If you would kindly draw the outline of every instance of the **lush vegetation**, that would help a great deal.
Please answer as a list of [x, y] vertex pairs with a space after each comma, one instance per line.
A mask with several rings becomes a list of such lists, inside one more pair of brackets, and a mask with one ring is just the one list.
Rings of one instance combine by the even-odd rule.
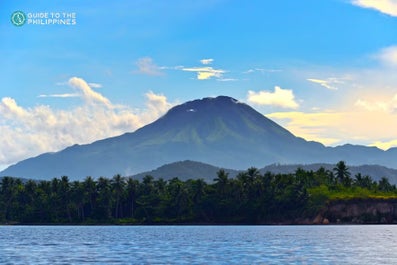
[[220, 170], [212, 183], [207, 183], [201, 179], [182, 181], [177, 178], [167, 181], [146, 176], [141, 181], [116, 175], [110, 179], [102, 177], [95, 179], [88, 177], [83, 181], [69, 181], [67, 176], [49, 181], [25, 181], [5, 176], [0, 183], [0, 223], [45, 224], [97, 224], [101, 223], [116, 224], [194, 223], [199, 224], [229, 223], [240, 224], [291, 223], [301, 220], [313, 218], [319, 210], [328, 201], [355, 198], [397, 198], [396, 186], [390, 184], [386, 177], [375, 183], [369, 176], [358, 175], [351, 177], [345, 162], [340, 161], [332, 172], [321, 168], [316, 171], [306, 171], [299, 168], [292, 174], [273, 174], [268, 172], [262, 175], [256, 168], [250, 168], [231, 179], [224, 170]]

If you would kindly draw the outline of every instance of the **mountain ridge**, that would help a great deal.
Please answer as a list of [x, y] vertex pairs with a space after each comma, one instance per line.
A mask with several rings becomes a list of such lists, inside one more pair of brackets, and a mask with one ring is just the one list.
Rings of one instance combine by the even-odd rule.
[[[134, 179], [142, 180], [145, 176], [150, 175], [156, 179], [161, 178], [168, 180], [177, 177], [181, 180], [185, 181], [189, 179], [202, 179], [210, 183], [211, 183], [216, 176], [218, 171], [222, 169], [228, 174], [229, 178], [234, 178], [241, 172], [242, 172], [248, 169], [237, 170], [222, 168], [216, 166], [195, 161], [186, 160], [167, 164], [152, 170], [133, 175]], [[391, 184], [397, 184], [397, 169], [393, 169], [377, 165], [366, 165], [352, 166], [348, 165], [348, 170], [351, 174], [351, 176], [354, 180], [355, 175], [360, 173], [363, 176], [370, 176], [374, 181], [378, 181], [383, 177], [388, 178]], [[261, 174], [268, 172], [275, 174], [292, 174], [299, 168], [300, 168], [306, 171], [311, 171], [315, 172], [321, 168], [332, 172], [336, 164], [320, 163], [314, 164], [304, 164], [306, 165], [298, 164], [288, 165], [274, 164], [265, 166], [258, 169]]]
[[131, 175], [150, 170], [175, 161], [193, 160], [225, 168], [238, 169], [247, 168], [251, 166], [259, 167], [273, 163], [290, 164], [333, 163], [341, 160], [348, 161], [351, 165], [366, 164], [377, 164], [397, 168], [397, 148], [384, 151], [374, 147], [348, 145], [335, 147], [327, 147], [318, 142], [308, 141], [296, 136], [281, 126], [258, 112], [248, 105], [226, 96], [220, 96], [215, 98], [205, 98], [187, 102], [172, 108], [164, 115], [152, 123], [144, 126], [135, 131], [96, 141], [90, 144], [78, 145], [73, 145], [55, 153], [45, 153], [38, 156], [21, 161], [0, 172], [0, 177], [5, 175], [28, 178], [51, 178], [66, 175], [73, 179], [81, 179], [87, 176], [111, 176], [118, 173], [125, 175]]

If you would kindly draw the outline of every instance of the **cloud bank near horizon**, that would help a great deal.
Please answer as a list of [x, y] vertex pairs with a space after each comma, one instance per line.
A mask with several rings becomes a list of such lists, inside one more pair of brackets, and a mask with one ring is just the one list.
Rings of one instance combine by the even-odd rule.
[[0, 129], [2, 133], [2, 140], [0, 144], [0, 165], [8, 165], [29, 157], [43, 153], [57, 151], [74, 144], [83, 144], [133, 131], [142, 126], [157, 119], [173, 106], [163, 94], [154, 94], [151, 90], [145, 94], [146, 102], [146, 108], [137, 112], [130, 107], [115, 104], [91, 87], [83, 78], [73, 77], [68, 80], [68, 85], [78, 91], [72, 95], [80, 97], [83, 101], [80, 105], [69, 110], [56, 109], [45, 105], [40, 105], [30, 108], [21, 107], [14, 98], [3, 97], [0, 102], [0, 115], [2, 119], [0, 123]]

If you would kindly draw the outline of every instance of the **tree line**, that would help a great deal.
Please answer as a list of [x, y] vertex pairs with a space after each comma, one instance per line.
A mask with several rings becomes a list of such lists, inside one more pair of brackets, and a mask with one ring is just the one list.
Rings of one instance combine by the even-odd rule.
[[292, 223], [299, 219], [312, 218], [329, 199], [356, 196], [370, 196], [397, 197], [396, 185], [391, 185], [386, 177], [376, 182], [369, 176], [356, 175], [352, 177], [344, 161], [340, 161], [332, 171], [321, 168], [316, 171], [306, 171], [300, 168], [291, 174], [275, 174], [268, 172], [261, 174], [257, 168], [252, 167], [240, 173], [234, 178], [230, 178], [225, 170], [219, 170], [212, 183], [208, 183], [201, 179], [192, 179], [183, 181], [176, 177], [167, 181], [161, 178], [155, 179], [148, 174], [141, 181], [116, 175], [111, 178], [101, 177], [97, 179], [88, 176], [82, 181], [70, 181], [67, 176], [46, 181], [22, 180], [17, 178], [7, 177], [2, 178], [0, 184], [0, 223], [41, 224], [157, 224], [186, 223], [209, 224], [247, 224]]

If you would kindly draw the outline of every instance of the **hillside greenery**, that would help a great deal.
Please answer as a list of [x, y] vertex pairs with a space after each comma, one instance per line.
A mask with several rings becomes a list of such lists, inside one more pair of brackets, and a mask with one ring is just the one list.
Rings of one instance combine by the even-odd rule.
[[212, 183], [208, 183], [201, 179], [192, 179], [185, 181], [175, 178], [169, 180], [155, 179], [148, 174], [141, 181], [131, 178], [125, 178], [118, 174], [111, 179], [102, 177], [95, 179], [87, 177], [82, 181], [70, 181], [67, 176], [46, 181], [23, 180], [10, 177], [2, 178], [0, 184], [0, 223], [7, 224], [256, 224], [299, 223], [299, 220], [312, 219], [322, 207], [333, 200], [363, 199], [367, 198], [378, 199], [397, 199], [397, 190], [395, 185], [391, 185], [386, 177], [376, 182], [370, 176], [356, 175], [352, 177], [344, 161], [340, 161], [332, 171], [321, 168], [316, 171], [306, 171], [300, 168], [291, 174], [275, 174], [268, 172], [261, 174], [258, 169], [252, 167], [232, 178], [222, 169], [218, 171]]

